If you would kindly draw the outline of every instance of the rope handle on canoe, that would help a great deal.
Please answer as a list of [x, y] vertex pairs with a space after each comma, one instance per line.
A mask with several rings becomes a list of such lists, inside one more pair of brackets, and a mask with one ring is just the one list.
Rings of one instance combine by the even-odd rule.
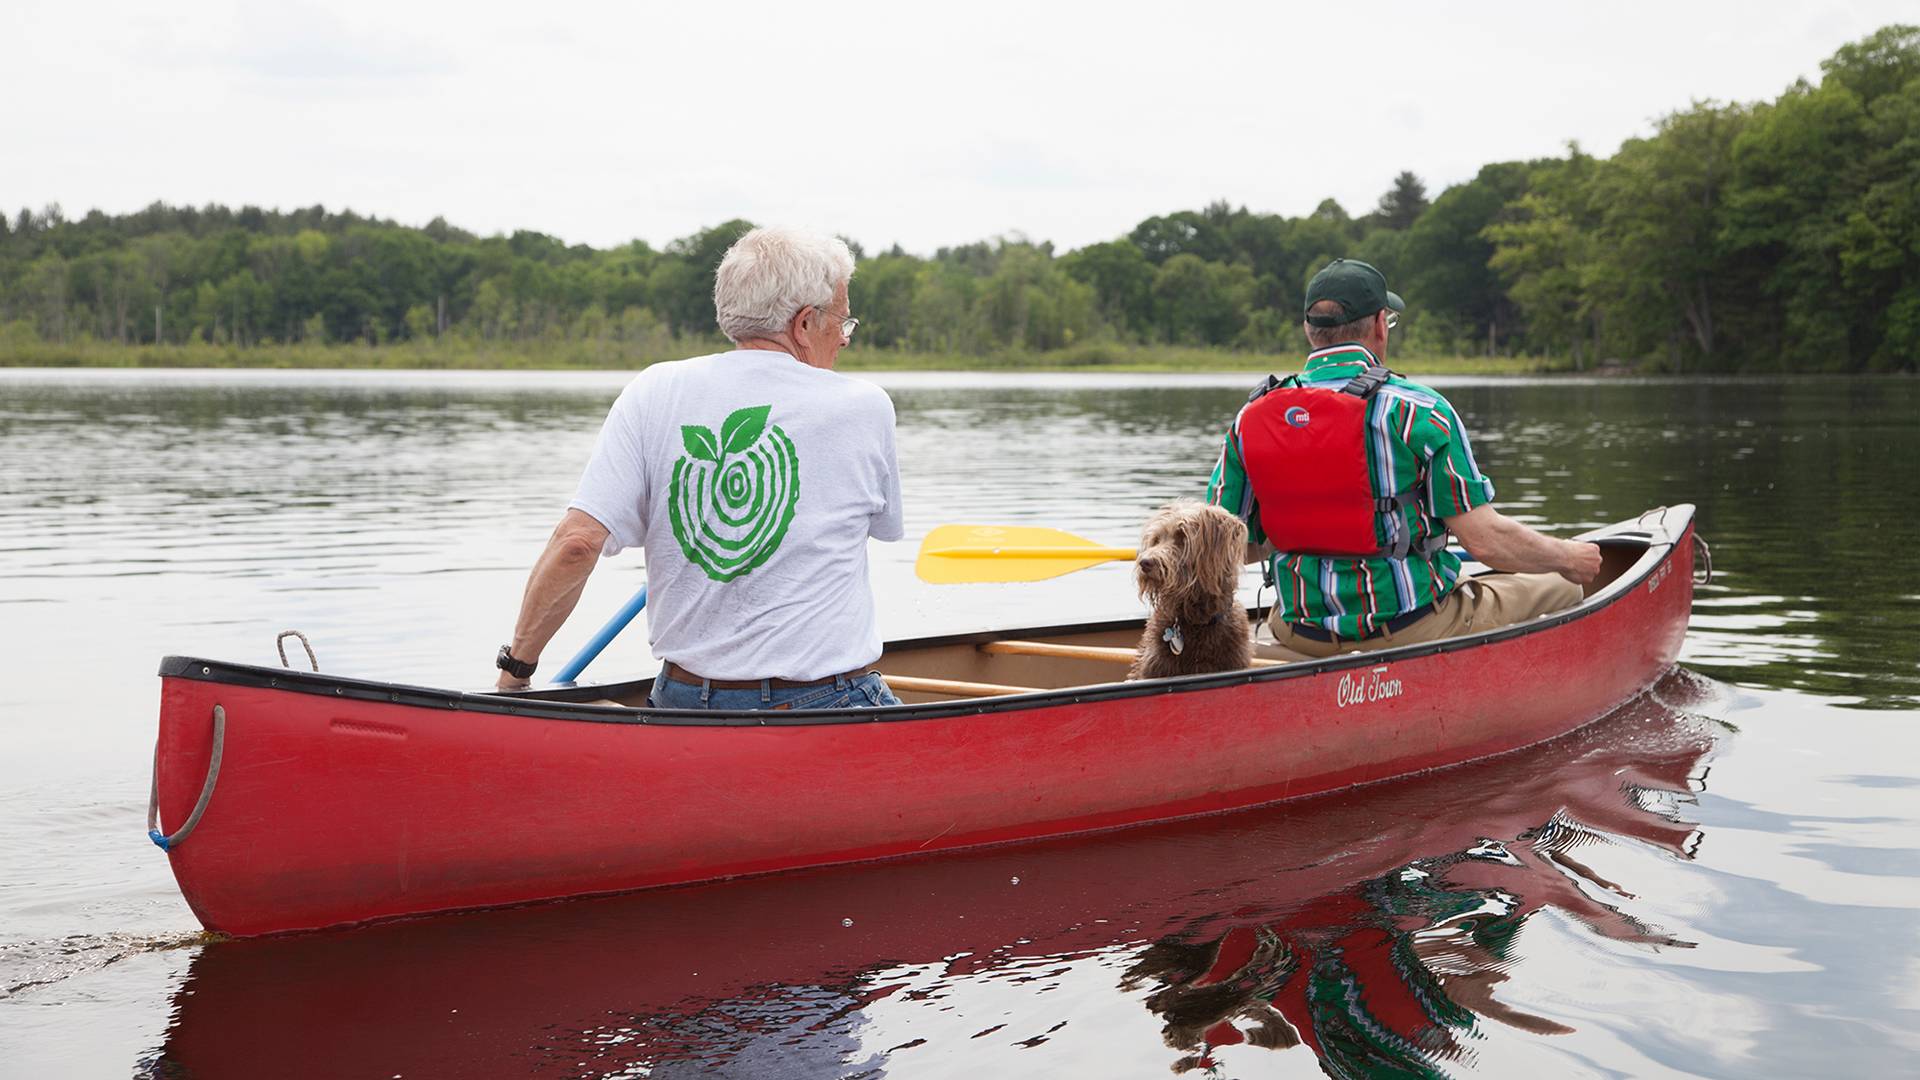
[[289, 629], [280, 632], [276, 637], [275, 642], [283, 668], [291, 668], [284, 645], [285, 639], [290, 636], [297, 638], [307, 654], [312, 670], [317, 673], [320, 669], [317, 662], [317, 658], [311, 645], [306, 636], [301, 631]]
[[212, 710], [213, 733], [212, 747], [208, 770], [201, 792], [189, 816], [180, 829], [170, 836], [160, 832], [158, 809], [158, 747], [156, 744], [152, 783], [147, 819], [150, 840], [163, 851], [170, 851], [186, 840], [196, 827], [205, 811], [215, 788], [223, 755], [226, 718], [223, 707], [216, 704]]
[[[1697, 587], [1703, 587], [1711, 583], [1713, 575], [1711, 549], [1706, 539], [1696, 531], [1694, 539], [1700, 561], [1696, 565], [1695, 582]], [[1669, 508], [1663, 505], [1643, 512], [1636, 521], [1640, 524], [1644, 524], [1648, 517], [1659, 514], [1657, 525], [1664, 527], [1666, 515]]]

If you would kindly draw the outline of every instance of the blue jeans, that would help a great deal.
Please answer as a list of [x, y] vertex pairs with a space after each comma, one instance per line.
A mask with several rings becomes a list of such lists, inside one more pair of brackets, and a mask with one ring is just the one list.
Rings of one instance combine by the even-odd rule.
[[713, 688], [705, 682], [701, 684], [684, 683], [667, 678], [663, 673], [654, 680], [649, 703], [656, 708], [735, 711], [857, 708], [900, 704], [877, 671], [852, 678], [837, 676], [830, 681], [802, 687], [772, 687], [770, 679], [755, 689], [733, 689]]

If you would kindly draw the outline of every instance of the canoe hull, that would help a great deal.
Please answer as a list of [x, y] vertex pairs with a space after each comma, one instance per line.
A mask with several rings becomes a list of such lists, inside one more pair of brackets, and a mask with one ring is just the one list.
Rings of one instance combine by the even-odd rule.
[[228, 718], [220, 771], [201, 823], [169, 856], [186, 900], [208, 929], [247, 935], [704, 880], [1059, 835], [1260, 805], [1467, 761], [1541, 742], [1601, 717], [1651, 684], [1675, 662], [1691, 604], [1693, 536], [1687, 507], [1664, 517], [1671, 527], [1606, 599], [1544, 625], [1319, 664], [903, 710], [902, 715], [740, 716], [722, 723], [648, 711], [525, 703], [483, 695], [371, 689], [381, 685], [173, 658], [164, 670], [156, 778], [162, 822], [179, 823], [193, 808], [212, 756], [211, 719], [216, 704]]

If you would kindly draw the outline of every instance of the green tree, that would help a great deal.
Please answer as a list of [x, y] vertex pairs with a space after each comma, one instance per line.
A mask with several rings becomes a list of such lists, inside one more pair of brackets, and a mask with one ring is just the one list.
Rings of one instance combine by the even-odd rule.
[[63, 343], [69, 340], [70, 318], [70, 264], [56, 251], [38, 259], [29, 266], [22, 288], [31, 299], [30, 308], [37, 317], [37, 329], [43, 340]]
[[209, 343], [224, 343], [226, 338], [221, 322], [221, 303], [218, 289], [210, 282], [202, 281], [195, 287], [191, 312], [191, 327], [194, 335]]
[[1061, 258], [1062, 268], [1067, 275], [1092, 288], [1101, 315], [1108, 324], [1130, 334], [1143, 335], [1150, 331], [1153, 315], [1153, 287], [1156, 271], [1141, 249], [1129, 240], [1123, 239], [1090, 245]]
[[1732, 174], [1732, 147], [1750, 115], [1747, 107], [1706, 102], [1662, 119], [1654, 137], [1631, 140], [1596, 170], [1592, 187], [1600, 221], [1594, 284], [1615, 314], [1612, 323], [1628, 325], [1641, 348], [1667, 343], [1677, 367], [1691, 351], [1709, 366], [1718, 366], [1720, 341], [1719, 301], [1733, 284], [1718, 240], [1721, 226], [1721, 195]]
[[1817, 88], [1799, 82], [1770, 106], [1760, 107], [1734, 146], [1734, 179], [1727, 194], [1722, 242], [1735, 264], [1768, 268], [1756, 291], [1764, 303], [1756, 317], [1765, 329], [1766, 352], [1788, 367], [1801, 370], [1913, 368], [1917, 352], [1911, 286], [1920, 273], [1915, 264], [1916, 131], [1913, 102], [1920, 79], [1920, 29], [1896, 25], [1841, 50], [1823, 65], [1828, 75]]
[[1485, 340], [1490, 353], [1497, 348], [1501, 334], [1513, 329], [1513, 307], [1497, 272], [1489, 264], [1494, 250], [1485, 230], [1505, 216], [1508, 207], [1525, 193], [1530, 168], [1522, 163], [1510, 162], [1484, 166], [1472, 181], [1445, 190], [1408, 231], [1404, 256], [1410, 269], [1403, 296], [1422, 318], [1445, 322], [1470, 339]]
[[650, 289], [655, 305], [666, 312], [676, 331], [707, 334], [717, 331], [712, 304], [715, 273], [727, 249], [754, 226], [751, 222], [735, 219], [675, 241], [668, 248], [668, 254], [679, 258], [690, 274], [676, 272], [665, 279], [672, 292], [664, 297]]
[[1404, 171], [1397, 175], [1392, 186], [1381, 198], [1374, 217], [1381, 227], [1397, 231], [1410, 228], [1430, 205], [1423, 182], [1412, 171]]
[[1190, 254], [1203, 260], [1216, 260], [1223, 257], [1227, 250], [1218, 215], [1212, 216], [1190, 211], [1182, 211], [1173, 214], [1148, 218], [1133, 229], [1128, 238], [1152, 263], [1159, 266], [1177, 255]]
[[243, 347], [258, 343], [262, 335], [262, 325], [271, 315], [271, 300], [267, 291], [249, 270], [241, 269], [227, 276], [216, 289], [214, 304], [219, 318], [224, 320], [226, 339]]
[[[1841, 273], [1852, 297], [1870, 310], [1868, 339], [1859, 342], [1859, 353], [1873, 370], [1914, 370], [1920, 367], [1920, 182], [1920, 75], [1872, 102], [1871, 136], [1875, 149], [1861, 162], [1864, 189], [1855, 209], [1848, 217], [1840, 251]], [[1907, 60], [1920, 53], [1910, 33]]]
[[909, 342], [912, 347], [927, 351], [964, 354], [983, 351], [989, 339], [974, 303], [981, 279], [960, 267], [936, 261], [923, 266], [914, 295]]
[[1166, 342], [1197, 345], [1224, 345], [1232, 343], [1246, 325], [1255, 280], [1249, 268], [1236, 264], [1208, 263], [1193, 254], [1180, 254], [1169, 259], [1156, 274], [1153, 286], [1158, 326]]
[[862, 320], [856, 340], [866, 344], [888, 347], [900, 347], [911, 339], [914, 295], [919, 282], [921, 261], [903, 253], [888, 253], [861, 262], [849, 286], [849, 302], [853, 313]]
[[416, 304], [405, 313], [404, 323], [407, 339], [417, 342], [431, 340], [436, 334], [437, 323], [434, 310], [424, 304]]
[[1834, 83], [1850, 91], [1863, 102], [1872, 103], [1884, 97], [1901, 93], [1920, 75], [1920, 25], [1894, 24], [1880, 30], [1861, 41], [1843, 46], [1821, 65], [1825, 77], [1823, 84]]
[[1583, 367], [1584, 346], [1593, 339], [1599, 312], [1587, 280], [1591, 273], [1598, 220], [1591, 208], [1595, 160], [1573, 144], [1566, 160], [1541, 164], [1530, 177], [1527, 192], [1509, 206], [1509, 216], [1488, 226], [1483, 236], [1495, 246], [1488, 265], [1499, 274], [1522, 320], [1530, 347], [1551, 352], [1567, 351], [1577, 369]]

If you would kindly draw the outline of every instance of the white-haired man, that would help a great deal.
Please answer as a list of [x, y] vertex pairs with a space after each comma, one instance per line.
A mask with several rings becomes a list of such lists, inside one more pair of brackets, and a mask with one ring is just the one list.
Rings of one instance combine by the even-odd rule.
[[650, 644], [665, 664], [650, 699], [655, 707], [701, 709], [832, 708], [898, 704], [872, 665], [882, 653], [866, 559], [867, 539], [901, 540], [903, 525], [892, 403], [883, 390], [832, 371], [856, 324], [847, 304], [854, 259], [843, 241], [799, 230], [766, 228], [746, 233], [722, 258], [714, 290], [717, 321], [735, 351], [647, 367], [614, 403], [574, 498], [530, 575], [512, 640], [498, 655], [500, 689], [524, 688], [548, 642], [570, 614], [598, 558], [641, 545], [647, 550]]

